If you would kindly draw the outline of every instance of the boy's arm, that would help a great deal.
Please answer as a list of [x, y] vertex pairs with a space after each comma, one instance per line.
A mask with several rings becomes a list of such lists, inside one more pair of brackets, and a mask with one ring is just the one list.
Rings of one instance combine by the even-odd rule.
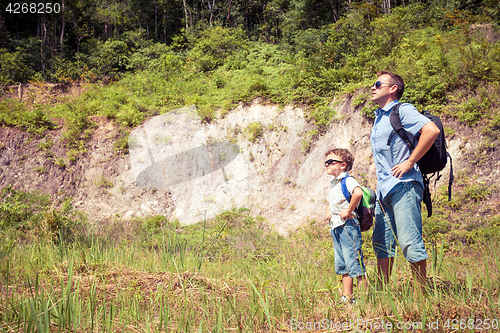
[[354, 216], [352, 214], [354, 210], [357, 206], [361, 200], [363, 195], [363, 192], [360, 186], [358, 186], [354, 188], [349, 206], [346, 210], [341, 211], [340, 216], [342, 220], [352, 219]]
[[325, 214], [325, 220], [329, 220], [333, 217], [332, 216], [329, 209], [329, 205], [327, 203]]

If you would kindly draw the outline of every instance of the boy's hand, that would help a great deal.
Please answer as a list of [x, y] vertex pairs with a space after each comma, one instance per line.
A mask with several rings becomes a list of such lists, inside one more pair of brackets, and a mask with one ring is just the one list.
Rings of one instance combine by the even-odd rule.
[[331, 220], [332, 216], [330, 213], [327, 213], [325, 216], [325, 221], [327, 221]]
[[349, 212], [346, 210], [342, 210], [344, 211], [341, 211], [339, 215], [342, 220], [347, 220], [355, 218], [353, 217], [355, 216], [351, 213], [347, 213]]

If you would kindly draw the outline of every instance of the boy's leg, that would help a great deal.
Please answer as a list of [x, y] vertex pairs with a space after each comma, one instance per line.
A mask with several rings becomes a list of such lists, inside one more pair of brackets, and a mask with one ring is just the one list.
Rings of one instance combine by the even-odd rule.
[[341, 236], [342, 247], [344, 254], [345, 261], [347, 272], [347, 274], [343, 275], [343, 281], [344, 293], [347, 295], [353, 295], [353, 282], [354, 278], [363, 277], [366, 271], [363, 261], [362, 244], [362, 239], [359, 224], [355, 219], [346, 221], [343, 232]]
[[353, 295], [353, 278], [350, 277], [349, 274], [344, 274], [342, 277], [343, 287], [343, 291], [344, 295], [350, 296]]
[[342, 231], [342, 227], [338, 227], [334, 229], [330, 229], [330, 232], [333, 240], [334, 256], [335, 271], [337, 275], [342, 275], [347, 274], [346, 266], [344, 256], [343, 250], [341, 245], [340, 236]]

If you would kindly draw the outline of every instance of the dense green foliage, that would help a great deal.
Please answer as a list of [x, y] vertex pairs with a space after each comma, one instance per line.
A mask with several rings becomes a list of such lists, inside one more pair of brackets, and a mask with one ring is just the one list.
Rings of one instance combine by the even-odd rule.
[[[229, 15], [224, 10], [229, 3], [213, 3], [212, 12], [199, 4], [186, 2], [189, 21], [182, 17], [183, 8], [168, 13], [176, 16], [179, 30], [160, 38], [167, 7], [175, 5], [167, 1], [154, 2], [151, 8], [142, 3], [101, 4], [89, 10], [93, 1], [74, 3], [65, 3], [66, 14], [49, 16], [44, 24], [52, 24], [56, 32], [62, 21], [75, 23], [65, 25], [63, 43], [39, 52], [41, 40], [33, 35], [34, 20], [15, 33], [9, 30], [16, 19], [8, 15], [0, 29], [4, 38], [0, 52], [0, 78], [4, 83], [43, 79], [49, 79], [63, 82], [75, 80], [113, 82], [105, 86], [95, 86], [76, 101], [52, 107], [36, 105], [36, 112], [26, 112], [23, 105], [3, 101], [0, 107], [0, 122], [41, 132], [50, 126], [50, 118], [66, 119], [68, 147], [81, 148], [85, 133], [93, 125], [87, 116], [104, 115], [119, 122], [124, 129], [138, 125], [149, 116], [194, 103], [204, 121], [211, 121], [219, 111], [223, 115], [240, 102], [247, 103], [258, 97], [280, 104], [299, 104], [305, 106], [320, 132], [327, 128], [334, 114], [331, 102], [333, 97], [340, 94], [359, 94], [353, 102], [366, 116], [371, 117], [373, 106], [364, 92], [370, 86], [378, 70], [387, 69], [401, 74], [407, 80], [404, 100], [457, 119], [469, 125], [482, 121], [487, 134], [496, 137], [500, 127], [498, 87], [500, 76], [500, 34], [498, 28], [498, 3], [482, 1], [426, 2], [408, 2], [387, 7], [388, 2], [353, 1], [350, 5], [342, 1], [330, 2], [271, 1], [263, 6], [264, 12], [256, 15], [258, 0], [247, 5], [235, 1]], [[137, 4], [146, 8], [138, 17], [130, 18]], [[271, 19], [270, 13], [274, 11], [284, 14]], [[151, 20], [154, 16], [157, 25], [153, 32]], [[333, 14], [320, 14], [330, 9], [334, 6]], [[99, 23], [92, 14], [103, 19]], [[189, 28], [180, 29], [185, 22]], [[147, 23], [146, 31], [141, 21]]]
[[[467, 28], [476, 23], [498, 24], [500, 20], [500, 5], [495, 0], [414, 1], [318, 0], [264, 1], [214, 0], [210, 1], [192, 0], [177, 1], [169, 0], [139, 1], [97, 0], [66, 0], [59, 4], [60, 12], [48, 14], [28, 12], [13, 13], [15, 9], [2, 2], [0, 21], [0, 83], [26, 82], [30, 80], [62, 81], [81, 78], [92, 79], [104, 75], [115, 77], [121, 73], [155, 66], [149, 62], [159, 58], [166, 52], [165, 46], [171, 46], [177, 51], [193, 52], [191, 58], [199, 59], [199, 69], [209, 70], [222, 63], [232, 50], [238, 52], [243, 45], [236, 35], [252, 41], [276, 44], [291, 47], [290, 54], [303, 53], [311, 61], [320, 64], [328, 63], [338, 69], [349, 63], [349, 57], [365, 53], [363, 58], [368, 59], [371, 54], [381, 55], [399, 44], [404, 32], [431, 26], [446, 31], [460, 25]], [[397, 17], [390, 20], [376, 21], [390, 13]], [[225, 29], [238, 31], [234, 35]]]

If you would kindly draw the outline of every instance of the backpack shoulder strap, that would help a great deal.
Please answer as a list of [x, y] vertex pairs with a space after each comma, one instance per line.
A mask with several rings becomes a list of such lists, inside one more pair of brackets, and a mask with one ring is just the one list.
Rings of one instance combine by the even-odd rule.
[[351, 196], [351, 195], [348, 190], [346, 185], [346, 181], [348, 177], [351, 177], [348, 175], [341, 180], [341, 186], [342, 192], [348, 202], [350, 202]]
[[[413, 145], [410, 141], [405, 130], [402, 125], [399, 113], [399, 110], [402, 103], [397, 103], [392, 109], [390, 116], [390, 122], [393, 128], [395, 133], [397, 133], [409, 148], [410, 150], [414, 149]], [[392, 136], [391, 134], [388, 139], [387, 145], [390, 145], [390, 141]]]
[[451, 201], [452, 191], [452, 184], [454, 180], [453, 168], [452, 163], [452, 159], [448, 152], [446, 157], [450, 159], [450, 174], [449, 178], [448, 193], [448, 201]]

